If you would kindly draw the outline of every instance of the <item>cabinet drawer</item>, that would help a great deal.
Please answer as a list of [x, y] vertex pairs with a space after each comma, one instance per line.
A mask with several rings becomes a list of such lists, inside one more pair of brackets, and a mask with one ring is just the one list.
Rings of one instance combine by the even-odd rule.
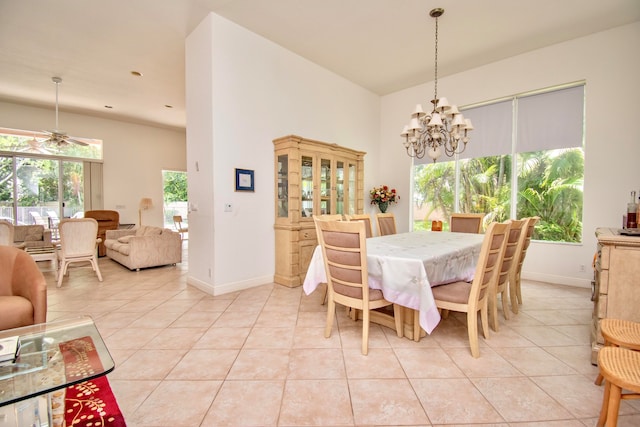
[[308, 240], [313, 240], [311, 241], [317, 242], [317, 237], [315, 228], [311, 228], [307, 229], [303, 229], [299, 231], [299, 233], [298, 237], [300, 242]]

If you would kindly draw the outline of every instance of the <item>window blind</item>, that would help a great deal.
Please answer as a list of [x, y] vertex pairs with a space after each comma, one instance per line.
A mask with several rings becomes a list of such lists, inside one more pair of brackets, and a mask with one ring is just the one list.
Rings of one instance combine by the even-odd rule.
[[566, 148], [582, 147], [583, 143], [584, 89], [584, 85], [572, 87], [518, 98], [517, 117], [517, 152], [527, 152]]

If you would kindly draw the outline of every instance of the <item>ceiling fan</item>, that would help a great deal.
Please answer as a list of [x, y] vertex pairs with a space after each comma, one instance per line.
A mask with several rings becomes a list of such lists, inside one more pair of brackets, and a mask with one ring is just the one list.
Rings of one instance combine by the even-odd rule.
[[59, 146], [71, 143], [85, 146], [89, 145], [87, 143], [78, 139], [68, 136], [66, 132], [59, 130], [58, 125], [58, 93], [59, 85], [63, 80], [59, 77], [52, 77], [52, 81], [56, 84], [56, 99], [55, 110], [56, 116], [55, 129], [48, 131], [43, 131], [46, 135], [50, 136], [45, 140], [41, 142], [55, 144]]

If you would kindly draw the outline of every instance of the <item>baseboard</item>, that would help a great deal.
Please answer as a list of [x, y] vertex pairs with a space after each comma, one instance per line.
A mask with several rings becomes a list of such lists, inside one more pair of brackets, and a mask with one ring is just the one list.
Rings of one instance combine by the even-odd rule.
[[187, 284], [196, 287], [204, 292], [214, 296], [226, 294], [232, 292], [240, 291], [264, 285], [269, 283], [273, 283], [273, 276], [271, 275], [258, 278], [253, 278], [248, 280], [228, 283], [225, 284], [215, 285], [210, 284], [191, 277], [187, 277]]
[[522, 271], [522, 279], [529, 280], [537, 281], [555, 284], [579, 287], [591, 289], [591, 280], [572, 277], [553, 275], [541, 273], [536, 273]]

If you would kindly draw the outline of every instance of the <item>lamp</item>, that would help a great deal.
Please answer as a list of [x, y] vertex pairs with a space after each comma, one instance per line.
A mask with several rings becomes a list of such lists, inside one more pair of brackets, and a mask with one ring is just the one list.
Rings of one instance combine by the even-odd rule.
[[465, 118], [458, 110], [457, 105], [451, 105], [445, 97], [438, 98], [438, 18], [445, 12], [441, 7], [430, 10], [430, 16], [435, 18], [435, 72], [434, 87], [433, 110], [429, 113], [424, 113], [421, 103], [417, 105], [411, 116], [410, 124], [405, 126], [401, 134], [404, 139], [403, 143], [409, 156], [421, 159], [426, 153], [435, 162], [444, 152], [447, 156], [451, 157], [464, 151], [469, 140], [468, 134], [473, 128], [471, 121]]
[[142, 226], [142, 212], [143, 210], [147, 210], [153, 207], [152, 199], [150, 198], [143, 198], [140, 200], [139, 207], [139, 225]]

